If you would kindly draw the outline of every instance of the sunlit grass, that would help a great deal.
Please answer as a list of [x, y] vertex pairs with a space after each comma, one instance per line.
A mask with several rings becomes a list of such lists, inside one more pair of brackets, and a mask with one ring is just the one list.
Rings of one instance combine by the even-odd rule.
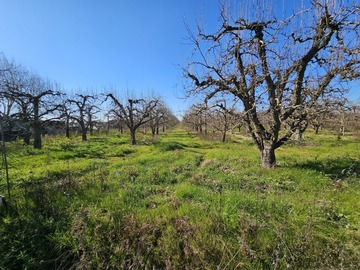
[[[261, 169], [258, 151], [249, 138], [235, 133], [226, 143], [201, 138], [178, 129], [154, 138], [150, 135], [139, 135], [139, 145], [131, 146], [127, 135], [91, 136], [86, 143], [77, 138], [68, 139], [46, 137], [43, 149], [35, 150], [18, 142], [8, 144], [8, 156], [10, 172], [12, 198], [9, 202], [9, 211], [0, 213], [0, 237], [3, 244], [0, 249], [5, 259], [0, 260], [0, 268], [52, 269], [60, 266], [65, 269], [73, 267], [94, 269], [123, 267], [127, 268], [188, 269], [272, 269], [276, 264], [279, 269], [291, 268], [296, 269], [333, 268], [339, 265], [346, 269], [356, 269], [360, 263], [360, 218], [358, 214], [360, 191], [360, 152], [359, 141], [350, 137], [339, 138], [332, 133], [318, 134], [306, 133], [303, 143], [291, 142], [276, 151], [279, 166], [275, 169]], [[0, 192], [5, 193], [6, 185], [1, 181]], [[4, 246], [11, 246], [11, 250], [4, 250]]]

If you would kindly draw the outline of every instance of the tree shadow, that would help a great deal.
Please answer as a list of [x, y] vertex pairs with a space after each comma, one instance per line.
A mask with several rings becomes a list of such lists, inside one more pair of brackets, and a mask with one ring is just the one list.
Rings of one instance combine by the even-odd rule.
[[172, 141], [170, 142], [160, 142], [155, 145], [163, 151], [172, 151], [186, 148], [187, 146], [186, 144]]
[[318, 171], [330, 176], [333, 179], [337, 179], [346, 177], [351, 176], [360, 176], [360, 161], [350, 158], [331, 158], [327, 159], [317, 159], [309, 161], [298, 163], [294, 166], [302, 169], [308, 169]]

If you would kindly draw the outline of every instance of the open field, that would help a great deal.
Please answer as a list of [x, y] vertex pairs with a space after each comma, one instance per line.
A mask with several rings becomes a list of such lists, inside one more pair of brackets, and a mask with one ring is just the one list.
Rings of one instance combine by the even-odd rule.
[[[350, 136], [339, 138], [332, 133], [314, 134], [306, 133], [303, 143], [290, 143], [277, 150], [278, 169], [261, 169], [258, 152], [248, 137], [236, 135], [227, 143], [203, 139], [191, 135], [179, 128], [155, 138], [139, 136], [139, 145], [130, 146], [128, 136], [115, 134], [94, 136], [87, 142], [81, 142], [79, 138], [45, 138], [43, 150], [36, 150], [19, 142], [7, 143], [11, 193], [7, 210], [0, 209], [0, 269], [288, 269], [360, 269], [360, 141]], [[2, 170], [0, 194], [6, 196], [6, 181]]]

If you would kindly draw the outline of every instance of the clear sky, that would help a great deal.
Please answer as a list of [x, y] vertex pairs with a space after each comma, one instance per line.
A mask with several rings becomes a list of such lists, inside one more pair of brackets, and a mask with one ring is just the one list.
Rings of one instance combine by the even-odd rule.
[[[43, 77], [60, 83], [66, 91], [72, 92], [80, 89], [95, 89], [100, 92], [110, 85], [118, 90], [145, 93], [152, 91], [163, 97], [175, 114], [181, 113], [191, 104], [191, 100], [185, 101], [177, 98], [181, 95], [181, 71], [177, 65], [186, 63], [186, 59], [190, 57], [193, 46], [187, 39], [188, 35], [184, 21], [194, 30], [198, 20], [209, 30], [215, 30], [218, 23], [219, 0], [0, 0], [1, 13], [0, 18], [0, 50], [9, 59], [39, 73]], [[279, 0], [283, 4], [284, 0]]]
[[185, 27], [184, 20], [195, 30], [196, 20], [208, 20], [216, 25], [219, 12], [218, 0], [60, 0], [0, 0], [1, 13], [0, 20], [0, 50], [5, 56], [28, 69], [33, 70], [48, 79], [59, 82], [68, 91], [75, 91], [80, 88], [85, 89], [96, 89], [100, 92], [106, 87], [110, 85], [121, 91], [128, 91], [145, 93], [153, 91], [163, 97], [175, 114], [187, 108], [191, 101], [185, 101], [177, 98], [181, 93], [181, 71], [177, 65], [185, 63], [193, 47], [186, 39], [188, 35]]

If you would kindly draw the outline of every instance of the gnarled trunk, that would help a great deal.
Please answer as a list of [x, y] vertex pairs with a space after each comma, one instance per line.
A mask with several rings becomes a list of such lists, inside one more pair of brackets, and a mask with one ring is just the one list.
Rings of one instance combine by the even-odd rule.
[[261, 157], [262, 167], [265, 168], [274, 168], [276, 165], [275, 149], [275, 144], [273, 143], [264, 143], [264, 146], [260, 148], [259, 149]]

